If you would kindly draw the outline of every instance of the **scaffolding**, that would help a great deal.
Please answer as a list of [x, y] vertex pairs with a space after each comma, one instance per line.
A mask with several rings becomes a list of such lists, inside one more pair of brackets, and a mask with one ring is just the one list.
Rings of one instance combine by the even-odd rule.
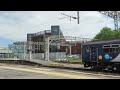
[[[57, 48], [60, 48], [60, 46], [65, 46], [69, 47], [70, 54], [69, 52], [70, 56], [71, 54], [71, 47], [76, 45], [77, 42], [84, 43], [89, 41], [92, 39], [87, 38], [73, 37], [72, 36], [55, 35], [53, 36], [49, 36], [44, 38], [46, 39], [42, 42], [25, 41], [21, 41], [15, 42], [11, 45], [11, 50], [13, 50], [15, 57], [16, 55], [19, 59], [20, 57], [20, 53], [22, 53], [22, 59], [26, 59], [26, 55], [29, 59], [30, 61], [32, 58], [32, 53], [33, 55], [32, 51], [34, 51], [33, 49], [33, 45], [44, 45], [44, 60], [45, 60], [49, 61], [50, 59], [49, 60], [50, 55], [49, 57], [50, 53], [50, 45], [55, 46], [57, 46]], [[73, 44], [67, 43], [69, 42], [74, 42]]]

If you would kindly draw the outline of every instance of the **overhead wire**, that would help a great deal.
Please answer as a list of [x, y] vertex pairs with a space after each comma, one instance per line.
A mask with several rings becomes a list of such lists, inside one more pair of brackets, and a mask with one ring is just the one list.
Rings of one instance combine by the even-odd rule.
[[45, 23], [36, 25], [32, 27], [24, 28], [25, 29], [31, 29], [37, 27], [43, 26], [50, 23], [61, 20], [66, 18], [68, 17], [61, 17], [63, 18], [59, 18]]

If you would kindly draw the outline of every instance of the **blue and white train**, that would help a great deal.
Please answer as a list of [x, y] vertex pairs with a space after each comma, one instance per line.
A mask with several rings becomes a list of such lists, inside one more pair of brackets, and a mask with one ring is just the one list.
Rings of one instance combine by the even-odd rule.
[[120, 70], [120, 38], [117, 38], [113, 39], [94, 41], [84, 43], [81, 45], [82, 53], [81, 51], [82, 55], [82, 61], [84, 65], [84, 67], [88, 67], [95, 68], [95, 67], [103, 69], [108, 67], [112, 69], [116, 69]]

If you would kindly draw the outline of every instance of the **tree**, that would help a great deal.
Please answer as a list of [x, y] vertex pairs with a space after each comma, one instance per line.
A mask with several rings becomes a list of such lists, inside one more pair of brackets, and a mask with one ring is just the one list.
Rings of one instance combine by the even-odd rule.
[[114, 35], [115, 38], [120, 37], [120, 29], [113, 31]]
[[[117, 33], [117, 32], [112, 31], [112, 29], [107, 27], [105, 27], [92, 39], [95, 40], [101, 40], [105, 39], [112, 38], [120, 36], [120, 34]], [[120, 31], [118, 32], [120, 33]]]

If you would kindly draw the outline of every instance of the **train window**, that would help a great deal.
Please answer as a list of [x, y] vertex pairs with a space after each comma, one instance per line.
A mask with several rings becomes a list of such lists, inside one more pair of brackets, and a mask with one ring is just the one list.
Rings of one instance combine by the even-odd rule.
[[109, 53], [109, 48], [104, 48], [103, 51], [105, 53]]
[[92, 52], [95, 52], [96, 50], [95, 46], [94, 48], [93, 46], [91, 49]]
[[103, 48], [109, 48], [111, 46], [109, 45], [104, 45]]
[[120, 45], [119, 44], [115, 44], [113, 45], [104, 45], [103, 48], [103, 52], [106, 53], [116, 53], [120, 52], [120, 48], [119, 47]]
[[109, 53], [116, 53], [120, 52], [120, 48], [107, 48], [109, 49]]
[[119, 45], [110, 45], [113, 47], [119, 47]]
[[90, 48], [88, 46], [86, 49], [87, 54], [88, 53], [90, 52]]
[[112, 48], [111, 49], [110, 47], [109, 52], [112, 53]]
[[116, 52], [118, 53], [119, 52], [119, 48], [116, 48]]
[[115, 53], [116, 52], [116, 48], [112, 48], [112, 52]]

